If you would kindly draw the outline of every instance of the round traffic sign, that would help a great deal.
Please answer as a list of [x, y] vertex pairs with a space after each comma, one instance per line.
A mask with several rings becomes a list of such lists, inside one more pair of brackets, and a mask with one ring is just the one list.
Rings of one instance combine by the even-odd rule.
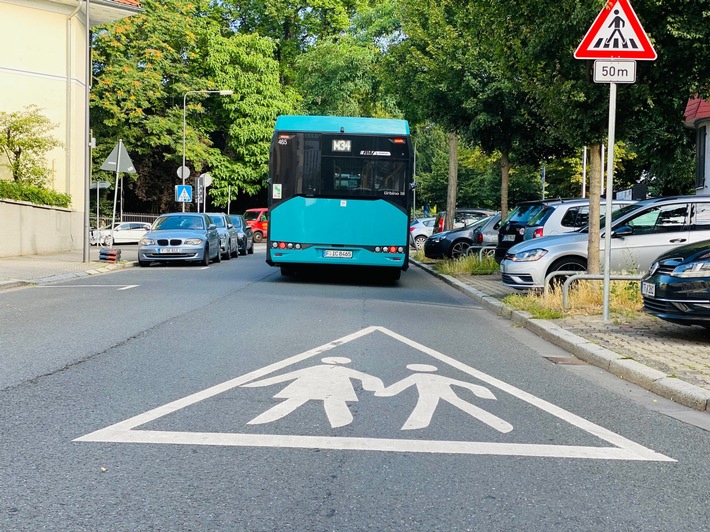
[[189, 177], [191, 172], [190, 171], [189, 167], [185, 166], [182, 166], [178, 168], [177, 173], [178, 177], [182, 179], [185, 179]]

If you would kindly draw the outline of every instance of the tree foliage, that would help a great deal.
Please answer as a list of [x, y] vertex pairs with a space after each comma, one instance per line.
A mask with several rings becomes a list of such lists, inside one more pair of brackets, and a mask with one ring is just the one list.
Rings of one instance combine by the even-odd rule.
[[50, 175], [46, 157], [47, 153], [53, 149], [63, 144], [50, 134], [58, 125], [49, 120], [37, 105], [27, 105], [23, 110], [9, 113], [0, 112], [0, 151], [4, 156], [5, 161], [0, 163], [0, 165], [8, 168], [13, 179], [17, 183], [42, 187], [46, 185]]
[[[274, 45], [271, 40], [249, 33], [233, 33], [221, 10], [204, 1], [192, 2], [173, 0], [166, 2], [147, 1], [142, 3], [145, 12], [100, 28], [94, 39], [94, 73], [96, 80], [92, 92], [92, 117], [99, 146], [96, 158], [105, 157], [119, 139], [123, 140], [132, 156], [138, 175], [136, 182], [130, 185], [138, 198], [157, 211], [174, 208], [174, 185], [179, 182], [175, 172], [182, 163], [182, 139], [185, 134], [185, 158], [195, 177], [208, 170], [214, 178], [209, 192], [214, 203], [225, 206], [228, 186], [235, 192], [255, 193], [263, 186], [266, 178], [270, 137], [276, 116], [295, 109], [297, 96], [279, 84], [279, 66], [274, 57]], [[214, 89], [235, 91], [231, 97], [193, 92]]]

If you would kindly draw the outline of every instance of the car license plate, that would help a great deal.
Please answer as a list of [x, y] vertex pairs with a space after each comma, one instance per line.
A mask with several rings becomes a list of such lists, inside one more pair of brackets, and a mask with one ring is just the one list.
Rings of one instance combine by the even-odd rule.
[[180, 248], [161, 248], [159, 251], [160, 254], [177, 254], [181, 253]]
[[351, 250], [324, 250], [323, 254], [324, 258], [346, 258], [350, 259], [353, 255]]
[[511, 234], [505, 234], [507, 235], [503, 235], [503, 241], [514, 241], [515, 239], [515, 235]]
[[655, 284], [647, 282], [642, 282], [641, 285], [641, 289], [642, 295], [650, 297], [655, 297]]

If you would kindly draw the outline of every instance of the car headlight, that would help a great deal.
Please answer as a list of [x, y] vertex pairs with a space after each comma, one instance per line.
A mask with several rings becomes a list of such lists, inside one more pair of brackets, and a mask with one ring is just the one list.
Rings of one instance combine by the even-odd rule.
[[548, 252], [546, 249], [539, 248], [530, 250], [519, 252], [509, 256], [508, 258], [514, 262], [529, 262], [536, 261], [542, 258]]
[[194, 246], [201, 245], [203, 241], [202, 239], [198, 238], [193, 238], [189, 239], [185, 239], [184, 242], [185, 245], [190, 245]]
[[155, 245], [156, 243], [157, 242], [153, 239], [149, 238], [141, 238], [139, 242], [139, 245], [144, 246]]
[[710, 260], [701, 260], [678, 266], [673, 271], [671, 275], [675, 277], [710, 277]]

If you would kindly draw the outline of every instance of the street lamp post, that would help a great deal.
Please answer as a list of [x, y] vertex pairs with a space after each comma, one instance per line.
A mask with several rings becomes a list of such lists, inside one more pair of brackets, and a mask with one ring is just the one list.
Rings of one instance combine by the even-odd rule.
[[[188, 91], [184, 94], [183, 101], [183, 127], [182, 160], [182, 166], [181, 170], [182, 174], [182, 184], [184, 187], [186, 176], [184, 169], [186, 165], [186, 106], [187, 96], [190, 94], [218, 94], [222, 96], [228, 96], [233, 94], [233, 90], [194, 90], [192, 91]], [[185, 204], [183, 201], [182, 207], [182, 211], [185, 212]]]

